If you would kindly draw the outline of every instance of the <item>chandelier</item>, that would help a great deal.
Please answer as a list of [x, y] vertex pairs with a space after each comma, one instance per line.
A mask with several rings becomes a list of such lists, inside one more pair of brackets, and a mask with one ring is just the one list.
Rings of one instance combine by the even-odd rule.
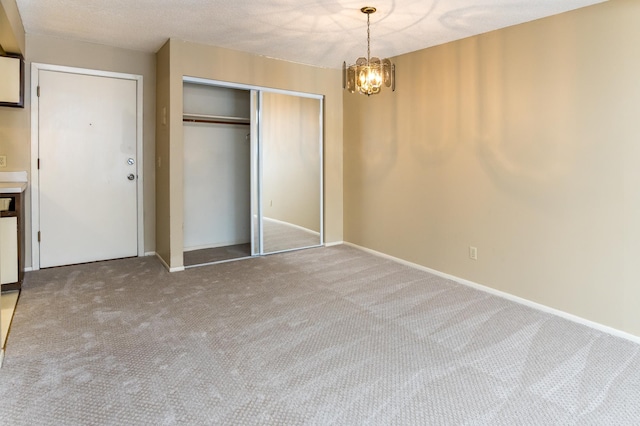
[[355, 64], [347, 66], [345, 61], [343, 64], [343, 87], [352, 93], [356, 92], [367, 95], [378, 94], [381, 90], [382, 86], [391, 87], [395, 92], [395, 65], [388, 59], [381, 59], [370, 56], [370, 15], [376, 12], [376, 7], [368, 6], [361, 8], [361, 12], [367, 15], [367, 57], [361, 57], [357, 59]]

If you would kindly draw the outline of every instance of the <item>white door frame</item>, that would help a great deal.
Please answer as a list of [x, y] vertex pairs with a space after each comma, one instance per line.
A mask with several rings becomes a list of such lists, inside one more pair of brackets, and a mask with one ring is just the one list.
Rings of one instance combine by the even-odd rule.
[[144, 227], [143, 156], [143, 75], [120, 73], [55, 65], [32, 63], [31, 68], [31, 174], [30, 179], [31, 201], [31, 240], [32, 270], [40, 270], [40, 254], [38, 238], [38, 231], [40, 227], [39, 196], [39, 172], [38, 168], [39, 146], [39, 98], [36, 93], [39, 85], [39, 70], [53, 71], [102, 77], [116, 78], [136, 81], [137, 94], [136, 133], [136, 140], [137, 206], [137, 244], [138, 256], [144, 256]]

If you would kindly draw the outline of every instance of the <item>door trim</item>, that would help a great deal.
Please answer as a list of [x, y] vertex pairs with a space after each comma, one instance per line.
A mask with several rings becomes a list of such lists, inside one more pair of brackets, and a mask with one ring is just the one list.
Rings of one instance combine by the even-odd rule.
[[137, 185], [137, 247], [138, 257], [145, 256], [144, 245], [144, 202], [143, 129], [143, 76], [139, 75], [71, 67], [36, 63], [31, 63], [31, 171], [30, 176], [31, 206], [31, 246], [32, 270], [40, 270], [40, 253], [38, 239], [38, 232], [40, 228], [39, 193], [39, 172], [38, 168], [39, 146], [39, 99], [37, 95], [37, 88], [39, 84], [39, 71], [41, 70], [123, 79], [136, 81], [136, 97], [137, 103], [136, 112], [136, 151], [137, 159], [136, 163]]

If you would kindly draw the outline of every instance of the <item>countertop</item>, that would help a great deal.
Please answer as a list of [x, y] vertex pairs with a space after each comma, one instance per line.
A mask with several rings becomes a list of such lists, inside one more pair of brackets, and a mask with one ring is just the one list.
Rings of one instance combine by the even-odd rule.
[[0, 193], [21, 193], [25, 191], [27, 187], [27, 174], [25, 170], [20, 172], [0, 172]]
[[20, 193], [25, 191], [27, 187], [27, 183], [25, 182], [0, 182], [0, 193]]

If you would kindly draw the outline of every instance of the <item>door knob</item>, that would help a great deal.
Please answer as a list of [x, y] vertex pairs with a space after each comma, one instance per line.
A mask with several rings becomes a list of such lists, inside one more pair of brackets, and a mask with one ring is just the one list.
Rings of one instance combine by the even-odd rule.
[[129, 174], [127, 177], [130, 181], [135, 179], [135, 175], [133, 174]]

